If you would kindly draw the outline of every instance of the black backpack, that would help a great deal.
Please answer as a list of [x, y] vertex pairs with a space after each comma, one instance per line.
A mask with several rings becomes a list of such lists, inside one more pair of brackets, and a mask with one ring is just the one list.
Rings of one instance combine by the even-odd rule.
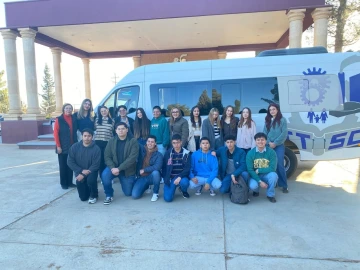
[[231, 183], [230, 198], [231, 202], [232, 202], [236, 204], [246, 204], [250, 201], [249, 198], [249, 190], [247, 185], [243, 178], [240, 176], [235, 180], [239, 183], [238, 184], [234, 184], [232, 180]]

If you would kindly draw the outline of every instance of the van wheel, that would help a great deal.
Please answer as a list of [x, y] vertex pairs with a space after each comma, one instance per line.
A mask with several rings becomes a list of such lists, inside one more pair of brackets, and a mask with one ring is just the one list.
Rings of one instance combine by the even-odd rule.
[[298, 162], [297, 158], [294, 152], [290, 149], [286, 147], [285, 146], [284, 164], [284, 165], [286, 172], [287, 177], [290, 178], [293, 174], [297, 168]]

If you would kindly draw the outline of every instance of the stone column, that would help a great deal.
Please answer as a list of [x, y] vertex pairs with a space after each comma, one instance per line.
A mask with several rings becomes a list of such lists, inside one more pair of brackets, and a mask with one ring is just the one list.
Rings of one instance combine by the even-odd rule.
[[218, 51], [218, 59], [226, 59], [227, 53], [226, 51]]
[[306, 9], [297, 9], [295, 10], [290, 10], [287, 15], [288, 16], [289, 24], [289, 48], [301, 48], [302, 35], [303, 31], [303, 20], [305, 16], [305, 13]]
[[312, 15], [314, 22], [314, 46], [322, 46], [326, 48], [327, 48], [328, 25], [328, 20], [331, 14], [332, 8], [330, 7], [325, 7], [323, 8], [318, 8], [313, 11], [311, 15]]
[[20, 34], [23, 40], [24, 63], [27, 98], [27, 114], [23, 115], [23, 117], [29, 120], [33, 120], [44, 119], [45, 115], [41, 115], [41, 113], [39, 105], [37, 83], [36, 67], [35, 52], [35, 45], [34, 41], [37, 31], [29, 28], [23, 28], [18, 30], [20, 30]]
[[91, 91], [90, 74], [90, 59], [88, 58], [82, 58], [82, 60], [84, 67], [84, 73], [85, 91], [85, 98], [91, 99]]
[[141, 56], [133, 56], [134, 69], [141, 66]]
[[63, 99], [62, 89], [61, 68], [61, 58], [62, 50], [59, 48], [55, 47], [51, 49], [53, 60], [54, 79], [55, 85], [56, 105], [56, 110], [55, 108], [54, 116], [58, 116], [62, 113]]
[[10, 106], [9, 111], [5, 118], [9, 120], [20, 120], [22, 112], [21, 109], [21, 102], [19, 88], [18, 68], [17, 63], [17, 58], [16, 39], [18, 34], [16, 32], [9, 30], [2, 30], [1, 32], [4, 42], [5, 61], [6, 69], [7, 80], [9, 99]]

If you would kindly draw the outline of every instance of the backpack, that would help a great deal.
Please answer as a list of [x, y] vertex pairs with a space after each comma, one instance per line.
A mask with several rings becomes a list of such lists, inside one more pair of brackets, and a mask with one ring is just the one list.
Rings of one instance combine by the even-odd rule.
[[230, 198], [231, 202], [232, 202], [236, 204], [246, 204], [250, 201], [249, 198], [249, 190], [247, 185], [243, 178], [240, 176], [236, 179], [238, 183], [239, 184], [234, 184], [232, 180], [231, 183]]

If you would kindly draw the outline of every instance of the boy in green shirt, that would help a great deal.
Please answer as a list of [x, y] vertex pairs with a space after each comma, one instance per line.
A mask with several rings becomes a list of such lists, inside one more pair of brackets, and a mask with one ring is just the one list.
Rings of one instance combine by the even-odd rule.
[[253, 192], [253, 196], [255, 197], [259, 196], [259, 186], [267, 189], [267, 197], [271, 203], [276, 203], [275, 194], [275, 188], [278, 178], [276, 171], [277, 165], [277, 159], [275, 151], [266, 145], [267, 136], [263, 133], [258, 133], [254, 136], [256, 147], [249, 151], [246, 157], [247, 170], [250, 175], [249, 187]]

